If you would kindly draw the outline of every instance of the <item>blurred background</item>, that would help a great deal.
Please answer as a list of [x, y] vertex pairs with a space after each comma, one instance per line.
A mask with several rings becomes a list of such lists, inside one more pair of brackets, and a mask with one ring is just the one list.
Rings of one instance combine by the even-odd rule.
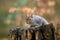
[[26, 28], [28, 26], [25, 21], [26, 17], [24, 16], [29, 15], [30, 15], [30, 13], [34, 14], [39, 15], [45, 18], [51, 23], [53, 23], [54, 27], [55, 25], [56, 32], [57, 38], [56, 36], [57, 40], [60, 40], [59, 31], [60, 33], [59, 29], [60, 31], [59, 27], [60, 29], [60, 10], [59, 6], [60, 8], [60, 4], [59, 0], [0, 0], [0, 40], [8, 40], [8, 33], [10, 29], [15, 29], [17, 27]]

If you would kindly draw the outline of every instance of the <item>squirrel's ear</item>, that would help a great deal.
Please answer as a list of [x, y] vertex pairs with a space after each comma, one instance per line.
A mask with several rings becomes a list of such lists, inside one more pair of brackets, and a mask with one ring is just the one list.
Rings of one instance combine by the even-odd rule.
[[33, 14], [30, 14], [30, 17], [33, 17]]

